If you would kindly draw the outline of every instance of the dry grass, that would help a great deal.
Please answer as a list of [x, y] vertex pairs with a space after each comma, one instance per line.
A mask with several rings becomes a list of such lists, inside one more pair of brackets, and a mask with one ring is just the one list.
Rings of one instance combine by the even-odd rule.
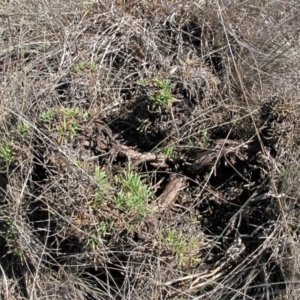
[[290, 299], [296, 299], [299, 292], [299, 221], [299, 143], [300, 139], [299, 112], [299, 38], [300, 6], [297, 1], [193, 1], [164, 1], [82, 1], [12, 0], [2, 2], [0, 10], [0, 133], [0, 299]]

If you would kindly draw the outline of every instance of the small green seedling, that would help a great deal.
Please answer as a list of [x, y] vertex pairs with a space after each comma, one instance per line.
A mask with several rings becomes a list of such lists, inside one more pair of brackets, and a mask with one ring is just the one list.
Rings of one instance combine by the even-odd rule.
[[28, 123], [24, 122], [18, 126], [17, 130], [19, 133], [20, 134], [25, 137], [28, 137], [30, 134], [30, 127]]
[[210, 143], [209, 142], [209, 135], [207, 131], [206, 130], [202, 132], [202, 135], [200, 140], [202, 145], [205, 147], [209, 147]]
[[74, 108], [62, 108], [61, 110], [65, 116], [73, 121], [80, 119], [82, 120], [86, 120], [88, 116], [88, 113], [81, 110], [80, 108], [76, 107]]
[[86, 65], [85, 62], [81, 61], [80, 63], [79, 61], [77, 65], [76, 63], [75, 70], [76, 73], [80, 71], [84, 71], [86, 69]]
[[8, 241], [14, 241], [16, 240], [17, 232], [18, 232], [17, 229], [14, 219], [12, 217], [8, 216], [3, 224], [2, 229], [0, 229], [0, 235]]
[[172, 157], [174, 153], [174, 146], [168, 145], [165, 149], [165, 156], [168, 158], [172, 158]]
[[19, 260], [20, 263], [23, 264], [26, 262], [27, 257], [25, 253], [22, 249], [19, 248], [19, 245], [17, 245], [18, 237], [18, 224], [15, 219], [6, 212], [8, 214], [3, 219], [4, 222], [1, 222], [0, 235], [1, 237], [5, 239], [8, 248], [10, 248], [10, 252], [14, 254]]
[[92, 62], [90, 65], [90, 70], [92, 71], [96, 71], [98, 67], [96, 63]]
[[21, 249], [17, 248], [14, 248], [13, 252], [16, 257], [18, 257], [19, 261], [20, 261], [21, 265], [25, 265], [26, 262], [28, 258], [27, 254]]
[[153, 104], [154, 108], [158, 109], [160, 111], [169, 107], [170, 105], [174, 100], [174, 98], [172, 94], [172, 86], [170, 80], [165, 80], [158, 78], [157, 78], [153, 80], [155, 85], [160, 89], [157, 92], [148, 94], [149, 98]]
[[198, 247], [198, 243], [195, 237], [186, 237], [181, 231], [177, 231], [174, 229], [167, 231], [167, 233], [163, 236], [167, 243], [170, 248], [175, 252], [177, 257], [179, 261], [179, 267], [183, 267], [192, 263], [194, 263], [198, 261], [197, 257], [195, 257], [195, 251]]
[[59, 214], [57, 213], [58, 212], [52, 209], [49, 210], [49, 211], [51, 218], [52, 221], [58, 222], [59, 220]]
[[82, 130], [79, 123], [87, 119], [88, 113], [83, 112], [80, 108], [76, 107], [70, 108], [62, 107], [64, 108], [53, 108], [48, 110], [40, 115], [40, 121], [55, 130], [58, 136], [58, 142], [60, 142], [73, 138], [76, 133]]
[[11, 141], [6, 140], [2, 142], [2, 145], [0, 145], [0, 160], [4, 161], [8, 166], [13, 162], [16, 154], [13, 150], [13, 142]]
[[64, 119], [61, 124], [57, 127], [57, 131], [60, 138], [60, 139], [69, 138], [73, 138], [74, 135], [78, 132], [82, 130], [78, 123], [74, 121], [75, 122], [68, 122], [68, 121]]
[[143, 87], [145, 87], [148, 83], [148, 81], [147, 80], [142, 78], [143, 79], [139, 79], [137, 82], [138, 86]]
[[105, 221], [101, 222], [98, 226], [97, 224], [97, 230], [101, 235], [104, 239], [105, 237], [110, 235], [109, 229], [110, 229], [109, 223]]
[[39, 118], [42, 123], [44, 123], [48, 124], [53, 122], [54, 118], [56, 113], [54, 109], [50, 109], [45, 112], [43, 112], [40, 116], [40, 118]]
[[105, 201], [106, 197], [109, 187], [107, 176], [105, 172], [106, 171], [101, 170], [101, 168], [100, 167], [96, 167], [93, 177], [100, 187], [97, 190], [94, 196], [89, 202], [93, 207], [99, 206]]
[[182, 233], [183, 232], [178, 232], [175, 230], [170, 230], [167, 232], [166, 239], [166, 240], [168, 244], [173, 250], [179, 254], [183, 254], [184, 251], [187, 245], [187, 244]]
[[89, 63], [90, 62], [81, 61], [77, 63], [74, 69], [74, 71], [76, 74], [80, 72], [85, 72], [83, 71], [89, 70], [93, 72], [97, 70], [97, 64], [93, 62]]
[[192, 216], [190, 220], [191, 224], [199, 224], [198, 218], [195, 216], [193, 218]]
[[88, 249], [92, 249], [90, 250], [96, 251], [98, 246], [100, 243], [101, 242], [100, 239], [93, 235], [90, 235], [88, 239], [85, 246]]
[[106, 221], [102, 221], [102, 222], [97, 224], [95, 230], [93, 230], [93, 233], [89, 235], [89, 236], [86, 243], [86, 248], [91, 249], [94, 251], [97, 250], [98, 246], [104, 241], [105, 241], [105, 238], [111, 234], [109, 231], [110, 227], [111, 229], [110, 223]]
[[72, 119], [78, 118], [81, 114], [82, 113], [81, 110], [77, 107], [73, 108], [63, 108], [61, 109], [65, 116]]
[[106, 173], [101, 168], [97, 166], [95, 169], [94, 176], [93, 176], [95, 180], [100, 186], [105, 187], [106, 187], [108, 182]]
[[128, 167], [121, 176], [115, 176], [115, 182], [120, 188], [120, 190], [116, 197], [116, 204], [121, 208], [125, 210], [128, 209], [135, 212], [138, 216], [145, 216], [149, 211], [148, 207], [148, 203], [153, 197], [153, 193], [149, 186], [146, 185], [143, 181], [143, 177], [130, 169], [129, 165]]
[[84, 113], [77, 107], [75, 108], [62, 108], [60, 111], [59, 117], [61, 120], [57, 125], [56, 123], [57, 132], [59, 136], [59, 141], [71, 138], [78, 132], [82, 130], [82, 129], [79, 124], [79, 120], [84, 119], [88, 116]]

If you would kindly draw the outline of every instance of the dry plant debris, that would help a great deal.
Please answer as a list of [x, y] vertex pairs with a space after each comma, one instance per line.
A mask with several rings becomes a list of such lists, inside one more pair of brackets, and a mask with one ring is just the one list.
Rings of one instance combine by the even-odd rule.
[[179, 0], [141, 1], [72, 0], [66, 1], [17, 0], [2, 2], [0, 10], [0, 240], [0, 299], [6, 299], [228, 299], [298, 299], [300, 254], [299, 161], [300, 128], [299, 123], [299, 40], [300, 4], [296, 1]]

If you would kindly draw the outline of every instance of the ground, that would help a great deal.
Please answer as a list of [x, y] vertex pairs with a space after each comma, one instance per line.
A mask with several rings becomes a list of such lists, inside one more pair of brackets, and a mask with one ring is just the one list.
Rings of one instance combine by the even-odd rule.
[[300, 140], [299, 111], [299, 4], [295, 2], [235, 1], [78, 1], [4, 1], [0, 10], [0, 57], [1, 91], [0, 114], [0, 255], [1, 299], [296, 299], [299, 288], [299, 144]]

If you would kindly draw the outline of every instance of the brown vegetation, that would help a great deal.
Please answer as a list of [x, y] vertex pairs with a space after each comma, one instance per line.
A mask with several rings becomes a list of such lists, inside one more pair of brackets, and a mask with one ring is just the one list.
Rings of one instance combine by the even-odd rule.
[[0, 131], [0, 299], [262, 299], [296, 299], [299, 292], [299, 143], [300, 139], [298, 86], [300, 53], [299, 44], [300, 4], [296, 1], [245, 1], [229, 0], [141, 1], [70, 0], [66, 1], [18, 0], [2, 2], [0, 10]]

